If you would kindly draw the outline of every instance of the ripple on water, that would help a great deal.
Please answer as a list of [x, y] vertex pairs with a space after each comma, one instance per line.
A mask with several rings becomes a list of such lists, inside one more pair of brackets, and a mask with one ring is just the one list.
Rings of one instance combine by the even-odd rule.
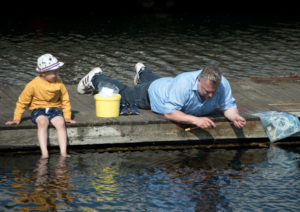
[[153, 151], [115, 152], [110, 153], [90, 152], [72, 153], [72, 157], [64, 161], [56, 154], [52, 154], [49, 160], [39, 160], [39, 154], [31, 155], [0, 155], [0, 210], [14, 209], [25, 210], [65, 210], [80, 211], [101, 210], [124, 211], [156, 211], [160, 210], [173, 211], [231, 211], [284, 210], [297, 211], [299, 207], [299, 149], [282, 149], [276, 146], [268, 149], [251, 149], [225, 150], [221, 149], [211, 150], [201, 150], [197, 149], [166, 151], [159, 150]]
[[[26, 32], [22, 33], [13, 33], [0, 35], [0, 62], [0, 83], [5, 85], [24, 84], [29, 81], [37, 74], [35, 70], [37, 57], [46, 52], [52, 53], [66, 63], [60, 76], [66, 84], [75, 84], [93, 67], [100, 66], [107, 75], [114, 77], [126, 83], [131, 82], [134, 75], [134, 64], [139, 61], [143, 62], [151, 69], [162, 76], [173, 76], [185, 71], [200, 69], [206, 65], [219, 65], [228, 78], [246, 79], [251, 77], [280, 75], [292, 72], [300, 74], [299, 53], [300, 34], [299, 23], [275, 23], [271, 25], [266, 24], [224, 25], [187, 24], [175, 18], [166, 19], [168, 27], [163, 24], [150, 24], [149, 20], [142, 24], [143, 20], [135, 19], [134, 21], [129, 19], [112, 22], [91, 23], [86, 30], [82, 30], [82, 24], [74, 25], [66, 30]], [[115, 30], [110, 27], [115, 24], [121, 27]]]

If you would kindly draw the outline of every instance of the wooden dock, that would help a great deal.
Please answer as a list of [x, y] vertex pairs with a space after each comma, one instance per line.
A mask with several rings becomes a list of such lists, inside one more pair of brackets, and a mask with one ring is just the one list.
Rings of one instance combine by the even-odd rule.
[[[216, 129], [193, 129], [190, 131], [185, 131], [188, 126], [167, 121], [164, 117], [147, 110], [141, 110], [141, 115], [122, 116], [115, 118], [98, 118], [95, 114], [95, 103], [92, 94], [79, 95], [76, 91], [76, 85], [67, 85], [71, 101], [73, 116], [77, 123], [75, 124], [67, 124], [67, 128], [69, 143], [69, 148], [83, 146], [87, 147], [112, 148], [112, 147], [129, 149], [138, 147], [141, 148], [178, 148], [193, 147], [200, 148], [247, 147], [268, 146], [270, 143], [259, 119], [251, 115], [256, 112], [268, 111], [272, 110], [289, 112], [300, 117], [300, 80], [288, 81], [281, 80], [275, 81], [234, 80], [230, 80], [233, 95], [236, 99], [240, 113], [247, 119], [247, 125], [242, 129], [237, 129], [227, 120], [217, 112], [211, 116], [216, 123]], [[13, 119], [13, 111], [18, 97], [24, 86], [2, 86], [0, 90], [0, 150], [19, 149], [27, 149], [38, 148], [36, 126], [29, 120], [30, 114], [27, 110], [23, 116], [24, 119], [19, 126], [5, 126], [5, 121]], [[278, 142], [280, 145], [300, 145], [300, 132], [292, 136], [288, 139]], [[52, 126], [49, 130], [49, 146], [57, 147], [56, 131]]]

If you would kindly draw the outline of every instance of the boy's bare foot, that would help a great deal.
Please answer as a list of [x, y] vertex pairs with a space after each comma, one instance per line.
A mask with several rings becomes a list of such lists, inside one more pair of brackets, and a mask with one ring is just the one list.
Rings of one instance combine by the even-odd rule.
[[62, 157], [71, 157], [71, 155], [67, 154], [61, 154]]
[[47, 155], [43, 155], [42, 154], [41, 159], [48, 159], [49, 157], [48, 153]]

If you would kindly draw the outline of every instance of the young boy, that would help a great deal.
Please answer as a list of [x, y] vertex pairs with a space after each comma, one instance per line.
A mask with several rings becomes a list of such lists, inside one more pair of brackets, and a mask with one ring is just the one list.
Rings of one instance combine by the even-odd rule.
[[60, 149], [60, 154], [64, 157], [70, 157], [67, 153], [67, 134], [65, 124], [65, 122], [72, 123], [77, 123], [73, 120], [71, 120], [71, 107], [68, 93], [64, 85], [61, 80], [57, 79], [58, 73], [58, 69], [65, 64], [57, 60], [57, 58], [50, 54], [44, 54], [38, 58], [36, 70], [40, 73], [40, 76], [35, 77], [32, 81], [27, 84], [18, 99], [14, 113], [14, 120], [5, 122], [7, 126], [13, 124], [20, 125], [22, 115], [28, 106], [31, 111], [31, 119], [33, 123], [37, 124], [38, 128], [38, 139], [40, 146], [42, 158], [48, 158], [49, 156], [47, 146], [48, 131], [49, 121], [53, 124], [57, 131], [58, 142]]

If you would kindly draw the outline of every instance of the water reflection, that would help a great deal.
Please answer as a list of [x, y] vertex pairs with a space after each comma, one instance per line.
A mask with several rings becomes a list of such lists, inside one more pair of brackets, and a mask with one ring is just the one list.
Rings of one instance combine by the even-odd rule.
[[299, 180], [300, 148], [281, 148], [276, 145], [271, 145], [267, 150], [263, 161], [253, 167], [253, 170], [242, 183], [234, 191], [228, 194], [227, 198], [230, 199], [230, 205], [236, 208], [238, 203], [239, 208], [245, 209], [248, 211], [256, 211], [258, 207], [263, 211], [298, 211], [300, 206], [299, 195], [298, 196], [300, 185]]
[[[233, 170], [219, 170], [214, 169], [208, 170], [196, 170], [188, 168], [185, 168], [173, 173], [169, 176], [172, 184], [173, 183], [180, 185], [183, 189], [183, 193], [190, 201], [194, 202], [193, 209], [195, 211], [217, 211], [221, 209], [223, 210], [230, 211], [230, 208], [226, 199], [226, 192], [224, 192], [224, 188], [228, 186], [234, 186], [237, 184], [236, 177], [238, 180], [241, 176]], [[192, 189], [193, 192], [188, 192], [186, 191]]]
[[[219, 151], [211, 151], [207, 152], [197, 159], [192, 163], [199, 163], [195, 166], [192, 166], [185, 164], [185, 167], [172, 170], [166, 170], [166, 180], [170, 183], [179, 186], [182, 190], [180, 196], [186, 198], [189, 202], [193, 203], [189, 211], [234, 211], [227, 198], [228, 192], [232, 192], [236, 188], [240, 186], [244, 179], [246, 179], [250, 172], [252, 171], [251, 164], [263, 161], [264, 156], [264, 152], [258, 150], [256, 154], [253, 150], [245, 150], [241, 150], [221, 152], [223, 153], [221, 155]], [[256, 155], [256, 157], [252, 156]]]
[[37, 162], [37, 166], [34, 171], [35, 177], [31, 177], [27, 178], [26, 176], [15, 177], [14, 179], [16, 182], [11, 187], [18, 190], [17, 195], [11, 198], [11, 199], [20, 203], [25, 206], [21, 206], [15, 207], [21, 211], [30, 211], [34, 210], [43, 211], [56, 211], [60, 207], [66, 205], [71, 205], [72, 201], [75, 198], [70, 195], [73, 189], [70, 183], [72, 176], [69, 169], [66, 165], [66, 158], [59, 156], [56, 166], [53, 172], [49, 169], [48, 163], [48, 159], [41, 159]]
[[68, 163], [60, 158], [45, 160], [39, 160], [36, 165], [27, 161], [36, 161], [29, 155], [18, 157], [0, 155], [0, 210], [13, 209], [23, 211], [33, 210], [96, 211], [258, 211], [298, 211], [299, 207], [300, 178], [300, 148], [281, 148], [272, 144], [270, 148], [248, 149], [229, 149], [201, 150], [197, 149], [164, 151], [107, 152], [103, 153], [91, 152], [73, 153]]
[[118, 191], [117, 182], [115, 181], [115, 177], [120, 174], [115, 170], [110, 167], [106, 167], [101, 170], [95, 170], [94, 174], [96, 178], [95, 179], [95, 180], [91, 182], [91, 184], [97, 192], [97, 196], [96, 200], [100, 202], [111, 201], [112, 201], [116, 198], [113, 198], [118, 195]]

